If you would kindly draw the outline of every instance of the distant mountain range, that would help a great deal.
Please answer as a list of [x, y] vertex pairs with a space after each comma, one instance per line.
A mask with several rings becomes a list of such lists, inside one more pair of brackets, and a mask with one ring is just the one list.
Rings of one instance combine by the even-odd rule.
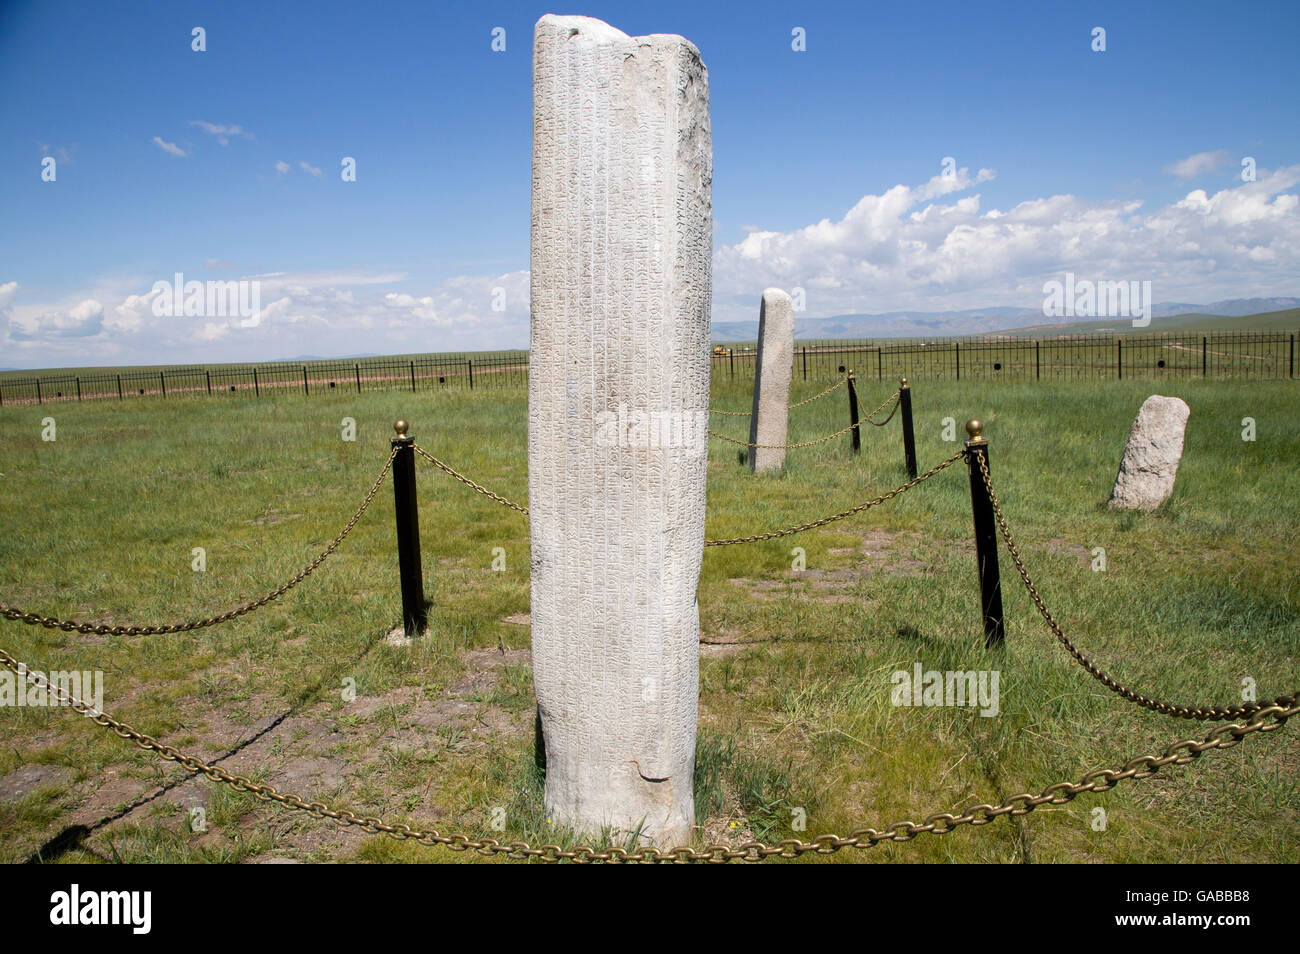
[[[891, 337], [917, 338], [978, 335], [1005, 332], [1011, 333], [1066, 334], [1109, 330], [1151, 333], [1185, 327], [1190, 319], [1215, 319], [1253, 317], [1300, 308], [1300, 297], [1230, 299], [1204, 304], [1166, 302], [1153, 305], [1151, 324], [1144, 328], [1133, 328], [1130, 319], [1062, 319], [1052, 323], [1045, 322], [1042, 308], [999, 307], [940, 312], [909, 311], [874, 314], [849, 314], [823, 318], [795, 318], [795, 339], [849, 339]], [[714, 322], [711, 337], [716, 341], [754, 341], [757, 336], [757, 314], [753, 322]], [[1292, 321], [1293, 326], [1300, 326], [1299, 314]]]

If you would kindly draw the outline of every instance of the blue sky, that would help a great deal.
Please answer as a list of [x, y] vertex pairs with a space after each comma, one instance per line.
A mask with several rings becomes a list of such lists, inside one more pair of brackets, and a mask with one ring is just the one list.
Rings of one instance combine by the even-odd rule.
[[[593, 15], [629, 34], [680, 33], [697, 44], [709, 69], [714, 156], [714, 321], [753, 319], [764, 286], [806, 288], [806, 315], [1038, 305], [1043, 282], [1068, 270], [1104, 280], [1153, 280], [1156, 301], [1300, 294], [1300, 71], [1294, 53], [1300, 4], [1122, 3], [587, 3], [578, 8], [506, 3], [171, 3], [0, 3], [0, 367], [208, 361], [526, 346], [533, 24], [545, 12]], [[259, 280], [264, 321], [247, 329], [235, 320], [153, 315], [151, 288], [179, 272], [188, 280]], [[356, 182], [340, 181], [341, 158], [356, 159]], [[1256, 181], [1242, 182], [1241, 159], [1256, 161]], [[193, 27], [206, 30], [206, 51], [191, 50]], [[506, 51], [491, 50], [493, 28], [505, 28]], [[1095, 26], [1106, 28], [1106, 52], [1092, 50]], [[806, 30], [806, 51], [791, 49], [793, 28]], [[54, 158], [55, 181], [42, 181], [44, 158]], [[942, 158], [954, 157], [958, 174], [941, 177]]]

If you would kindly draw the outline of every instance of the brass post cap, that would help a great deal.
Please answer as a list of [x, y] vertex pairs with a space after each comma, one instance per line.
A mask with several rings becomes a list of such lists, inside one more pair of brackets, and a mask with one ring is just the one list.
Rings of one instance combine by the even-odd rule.
[[909, 387], [907, 379], [904, 375], [899, 377], [900, 388], [907, 388]]
[[979, 419], [973, 418], [968, 420], [965, 426], [969, 437], [967, 443], [986, 443], [987, 439], [982, 436], [983, 423]]
[[403, 439], [407, 438], [409, 429], [409, 422], [404, 419], [397, 419], [394, 423], [393, 427], [396, 434], [399, 439]]

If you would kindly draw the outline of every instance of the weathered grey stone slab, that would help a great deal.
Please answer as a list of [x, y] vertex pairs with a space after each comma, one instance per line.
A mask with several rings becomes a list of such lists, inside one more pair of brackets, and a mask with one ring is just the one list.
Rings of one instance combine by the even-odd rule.
[[751, 470], [757, 472], [778, 470], [784, 465], [785, 449], [775, 447], [786, 443], [790, 390], [793, 365], [794, 310], [792, 298], [781, 289], [769, 288], [762, 293], [757, 356], [750, 428], [749, 443], [768, 446], [749, 448], [748, 459]]
[[693, 775], [697, 720], [699, 619], [696, 595], [703, 549], [707, 452], [712, 235], [711, 198], [712, 159], [706, 70], [695, 46], [677, 35], [630, 37], [596, 19], [547, 15], [535, 31], [529, 419], [533, 672], [547, 762], [546, 804], [556, 823], [592, 833], [608, 825], [625, 832], [639, 828], [660, 846], [686, 843], [694, 821]]
[[1155, 510], [1172, 492], [1184, 444], [1185, 429], [1190, 413], [1188, 405], [1180, 398], [1152, 395], [1142, 405], [1130, 431], [1114, 488], [1108, 506], [1112, 509]]

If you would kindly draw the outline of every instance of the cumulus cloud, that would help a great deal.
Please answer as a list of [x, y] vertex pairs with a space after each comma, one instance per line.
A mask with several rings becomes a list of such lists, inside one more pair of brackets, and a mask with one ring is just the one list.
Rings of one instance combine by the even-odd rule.
[[68, 309], [59, 311], [49, 311], [22, 317], [14, 316], [10, 323], [9, 332], [10, 337], [18, 339], [57, 338], [82, 338], [98, 334], [102, 330], [103, 305], [94, 299], [85, 299]]
[[215, 137], [221, 146], [227, 146], [231, 138], [238, 137], [253, 140], [254, 136], [238, 125], [224, 125], [203, 121], [191, 121], [190, 125], [198, 127], [207, 133]]
[[166, 141], [158, 136], [154, 136], [151, 141], [162, 150], [173, 156], [182, 157], [189, 155], [182, 149], [174, 143]]
[[321, 177], [323, 174], [321, 168], [314, 167], [305, 161], [300, 160], [298, 164], [301, 169], [316, 177]]
[[805, 288], [809, 316], [906, 310], [941, 310], [1006, 305], [1031, 306], [1041, 300], [1042, 281], [1067, 269], [1108, 279], [1152, 280], [1157, 300], [1202, 300], [1293, 293], [1300, 267], [1300, 222], [1292, 189], [1300, 182], [1300, 167], [1295, 165], [1210, 195], [1199, 189], [1173, 204], [1144, 215], [1140, 200], [1093, 200], [1066, 194], [1024, 201], [1010, 209], [982, 211], [980, 194], [957, 195], [994, 175], [985, 169], [973, 177], [966, 170], [914, 187], [898, 185], [878, 195], [865, 195], [838, 221], [825, 220], [794, 231], [753, 231], [739, 242], [719, 248], [714, 258], [715, 320], [753, 320], [760, 291], [770, 285]]
[[1164, 171], [1184, 180], [1195, 178], [1199, 176], [1217, 171], [1222, 168], [1233, 163], [1233, 159], [1226, 149], [1215, 151], [1198, 153], [1165, 166]]
[[0, 284], [0, 339], [7, 335], [9, 328], [11, 306], [18, 288], [18, 284], [15, 280]]

